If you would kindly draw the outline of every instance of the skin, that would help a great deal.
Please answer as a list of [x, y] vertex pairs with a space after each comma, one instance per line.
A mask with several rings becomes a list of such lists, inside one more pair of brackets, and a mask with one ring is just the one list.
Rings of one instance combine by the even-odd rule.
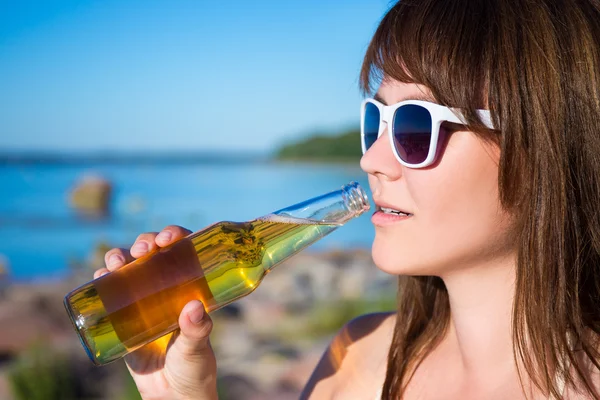
[[[526, 376], [521, 386], [513, 355], [511, 320], [516, 260], [513, 219], [500, 205], [498, 194], [498, 148], [459, 126], [450, 134], [436, 163], [425, 169], [413, 169], [402, 166], [394, 157], [386, 131], [363, 156], [360, 166], [368, 175], [374, 203], [412, 213], [411, 218], [381, 224], [374, 219], [376, 233], [371, 254], [378, 268], [393, 275], [431, 275], [441, 277], [448, 290], [451, 309], [450, 327], [439, 346], [420, 364], [408, 386], [404, 400], [422, 399], [525, 399], [544, 399], [548, 397], [533, 389]], [[378, 399], [385, 377], [387, 356], [396, 319], [394, 314], [370, 314], [350, 321], [334, 338], [313, 373], [300, 399]], [[157, 399], [216, 399], [216, 364], [208, 338], [213, 323], [205, 313], [198, 324], [191, 323], [193, 302], [185, 307], [180, 318], [181, 331], [168, 347], [152, 344], [128, 356], [126, 362], [144, 400]], [[160, 247], [164, 246], [190, 233], [183, 228], [171, 226], [162, 231], [170, 233], [170, 240], [163, 240], [155, 233], [141, 234], [131, 250], [113, 249], [106, 254], [107, 268], [96, 272], [96, 277]], [[431, 96], [426, 87], [387, 80], [381, 86], [377, 96], [386, 104]], [[121, 257], [113, 265], [113, 256]]]
[[[450, 328], [441, 343], [418, 368], [407, 389], [405, 399], [524, 399], [512, 353], [511, 318], [516, 259], [512, 217], [500, 207], [498, 192], [498, 172], [499, 150], [493, 145], [484, 142], [473, 133], [460, 126], [450, 134], [436, 163], [425, 169], [413, 169], [402, 166], [394, 157], [386, 131], [363, 156], [360, 166], [368, 175], [374, 202], [413, 214], [410, 218], [389, 223], [376, 223], [372, 254], [377, 267], [391, 274], [440, 276], [448, 288], [451, 306]], [[344, 330], [336, 337], [315, 371], [303, 397], [313, 399], [338, 398], [376, 398], [385, 378], [385, 363], [395, 321], [395, 315], [381, 316], [367, 316], [349, 323], [343, 330], [368, 329], [355, 340], [349, 340]], [[405, 100], [431, 97], [429, 91], [423, 86], [384, 80], [377, 96], [389, 105]], [[346, 355], [341, 362], [335, 359], [336, 373], [327, 373], [332, 362], [327, 353], [342, 353]], [[532, 399], [540, 395], [526, 388]], [[341, 345], [346, 351], [332, 351]], [[364, 365], [369, 365], [373, 373], [368, 373]]]

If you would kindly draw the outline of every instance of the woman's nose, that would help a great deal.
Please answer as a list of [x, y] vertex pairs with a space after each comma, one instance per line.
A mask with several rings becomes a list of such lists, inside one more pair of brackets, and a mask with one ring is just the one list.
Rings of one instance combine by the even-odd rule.
[[367, 173], [373, 175], [382, 174], [392, 180], [397, 179], [402, 175], [402, 166], [396, 159], [392, 150], [386, 125], [383, 132], [371, 146], [363, 155], [360, 162], [361, 169]]

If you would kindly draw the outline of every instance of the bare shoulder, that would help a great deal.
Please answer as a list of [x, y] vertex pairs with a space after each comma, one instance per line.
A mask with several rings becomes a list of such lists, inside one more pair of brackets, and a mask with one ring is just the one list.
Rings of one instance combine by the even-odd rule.
[[381, 334], [387, 328], [394, 326], [396, 319], [396, 313], [390, 312], [377, 313], [365, 314], [355, 318], [348, 322], [342, 329], [342, 331], [346, 330], [351, 334], [362, 336], [367, 336], [378, 333]]
[[372, 381], [379, 380], [385, 372], [387, 356], [396, 319], [396, 313], [374, 313], [360, 316], [347, 323], [335, 336], [319, 362], [308, 382], [300, 398], [305, 399], [330, 399], [342, 388], [347, 387], [348, 382], [358, 383], [356, 379], [360, 380], [364, 387], [369, 387]]

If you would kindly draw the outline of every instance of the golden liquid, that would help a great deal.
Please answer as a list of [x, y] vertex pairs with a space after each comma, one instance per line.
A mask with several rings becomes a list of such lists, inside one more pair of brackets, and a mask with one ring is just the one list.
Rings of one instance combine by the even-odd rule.
[[104, 364], [119, 358], [149, 342], [177, 329], [178, 316], [186, 303], [194, 299], [201, 300], [209, 313], [252, 292], [272, 267], [336, 229], [339, 225], [317, 224], [311, 221], [272, 216], [244, 223], [220, 222], [145, 257], [139, 259], [116, 271], [94, 280], [70, 293], [65, 299], [65, 305], [90, 358], [97, 364]]

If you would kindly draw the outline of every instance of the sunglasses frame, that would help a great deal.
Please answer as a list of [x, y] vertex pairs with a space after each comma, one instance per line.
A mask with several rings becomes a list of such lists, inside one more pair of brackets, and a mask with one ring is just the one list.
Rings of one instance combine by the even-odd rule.
[[[408, 100], [387, 106], [376, 100], [371, 98], [366, 98], [361, 105], [361, 144], [363, 155], [367, 151], [365, 143], [365, 119], [366, 107], [369, 103], [377, 107], [379, 111], [379, 127], [377, 139], [379, 139], [387, 127], [388, 135], [394, 156], [400, 164], [409, 168], [424, 168], [434, 163], [437, 150], [440, 126], [444, 122], [456, 123], [466, 125], [466, 121], [459, 109], [446, 107], [435, 103], [421, 100]], [[395, 145], [393, 128], [394, 124], [394, 118], [398, 109], [407, 105], [415, 105], [423, 107], [429, 112], [432, 122], [430, 143], [427, 157], [423, 162], [416, 164], [412, 164], [402, 160]], [[491, 119], [491, 115], [489, 110], [477, 110], [477, 113], [483, 124], [490, 129], [494, 129]]]

